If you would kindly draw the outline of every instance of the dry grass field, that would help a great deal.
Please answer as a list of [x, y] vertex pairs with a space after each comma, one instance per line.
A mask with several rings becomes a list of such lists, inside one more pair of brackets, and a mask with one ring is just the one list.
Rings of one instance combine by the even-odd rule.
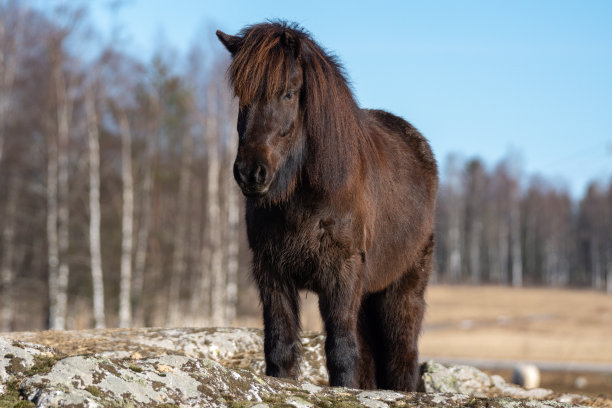
[[427, 294], [428, 307], [424, 331], [420, 344], [422, 354], [433, 356], [492, 359], [606, 363], [612, 363], [612, 296], [591, 291], [551, 289], [518, 289], [488, 286], [475, 287], [469, 286], [431, 286]]

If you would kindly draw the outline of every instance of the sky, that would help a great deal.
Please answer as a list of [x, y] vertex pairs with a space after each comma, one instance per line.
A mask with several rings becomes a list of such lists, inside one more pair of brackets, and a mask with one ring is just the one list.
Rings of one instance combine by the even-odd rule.
[[347, 72], [361, 107], [385, 109], [408, 120], [428, 138], [441, 166], [451, 152], [465, 159], [478, 157], [491, 167], [504, 157], [512, 156], [520, 165], [524, 177], [538, 174], [569, 190], [574, 197], [582, 196], [589, 181], [596, 180], [607, 184], [612, 178], [612, 1], [497, 1], [493, 0], [431, 1], [324, 1], [150, 0], [127, 0], [114, 12], [109, 8], [110, 0], [90, 0], [89, 4], [92, 20], [97, 29], [109, 36], [115, 27], [121, 27], [122, 48], [126, 51], [147, 61], [160, 41], [184, 52], [197, 42], [222, 50], [213, 34], [216, 28], [233, 35], [246, 25], [273, 19], [283, 19], [298, 23], [308, 30], [319, 44], [339, 57]]

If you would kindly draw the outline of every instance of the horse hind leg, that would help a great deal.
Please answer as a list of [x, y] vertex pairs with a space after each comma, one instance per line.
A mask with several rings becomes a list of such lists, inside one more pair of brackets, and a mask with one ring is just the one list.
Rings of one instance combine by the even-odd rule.
[[421, 253], [421, 259], [398, 280], [385, 290], [378, 294], [376, 304], [380, 329], [379, 349], [376, 354], [376, 380], [379, 388], [410, 392], [416, 390], [419, 378], [418, 355], [418, 340], [425, 309], [424, 293], [433, 265], [433, 235]]

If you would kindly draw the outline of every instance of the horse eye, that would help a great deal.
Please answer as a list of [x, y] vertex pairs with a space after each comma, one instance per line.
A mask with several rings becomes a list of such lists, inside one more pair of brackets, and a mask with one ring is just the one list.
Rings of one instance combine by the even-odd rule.
[[293, 98], [294, 94], [295, 94], [293, 90], [292, 90], [288, 92], [283, 96], [284, 101], [285, 100], [291, 100]]

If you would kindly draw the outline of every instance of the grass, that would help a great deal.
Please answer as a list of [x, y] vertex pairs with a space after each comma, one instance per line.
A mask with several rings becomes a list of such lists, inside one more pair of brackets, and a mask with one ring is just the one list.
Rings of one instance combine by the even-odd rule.
[[592, 291], [551, 289], [518, 289], [489, 286], [478, 287], [466, 286], [432, 286], [427, 293], [428, 306], [424, 333], [420, 340], [421, 353], [425, 355], [451, 357], [520, 360], [537, 360], [612, 363], [612, 296]]

